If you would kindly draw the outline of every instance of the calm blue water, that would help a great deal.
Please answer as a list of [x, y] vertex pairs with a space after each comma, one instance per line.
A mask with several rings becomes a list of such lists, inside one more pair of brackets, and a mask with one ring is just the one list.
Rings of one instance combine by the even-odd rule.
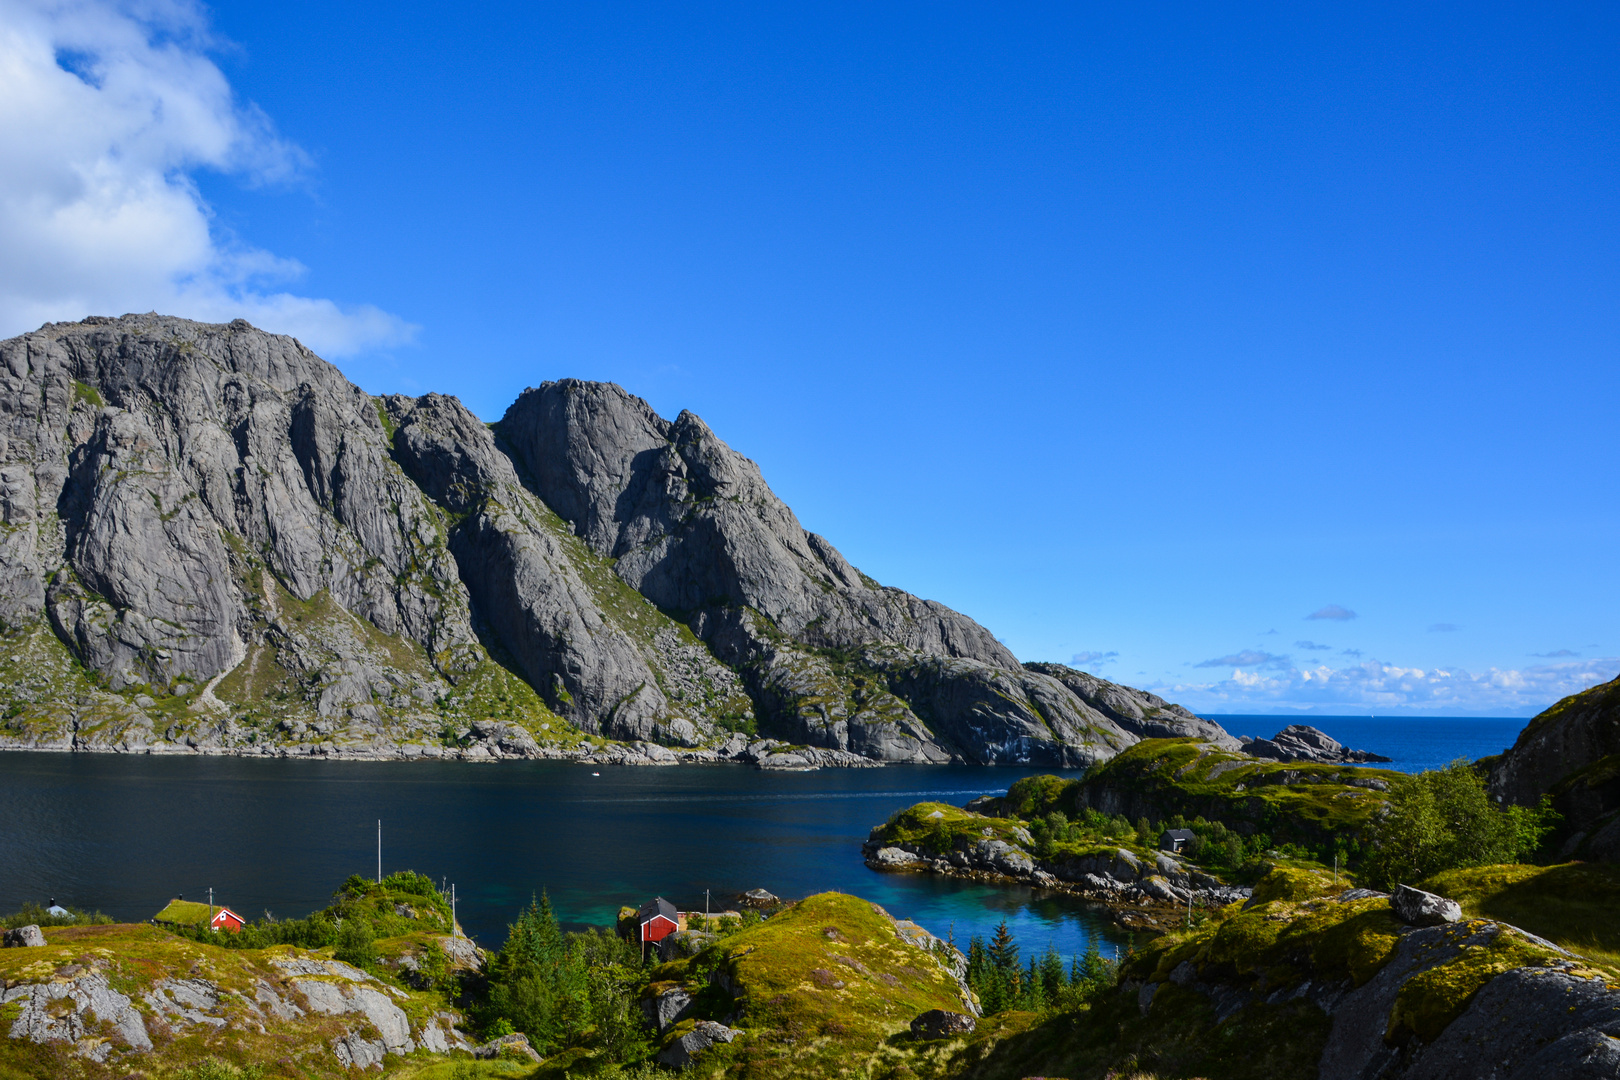
[[1454, 717], [1435, 718], [1346, 716], [1207, 715], [1233, 734], [1268, 738], [1293, 722], [1314, 726], [1353, 749], [1368, 750], [1395, 759], [1387, 768], [1411, 772], [1440, 768], [1460, 757], [1472, 760], [1501, 752], [1512, 744], [1529, 720], [1524, 718]]
[[[866, 869], [858, 849], [872, 826], [919, 800], [937, 799], [958, 805], [1039, 770], [971, 767], [910, 767], [769, 774], [738, 766], [598, 769], [557, 762], [375, 763], [0, 752], [0, 911], [50, 899], [132, 920], [147, 919], [176, 894], [201, 899], [207, 890], [245, 916], [299, 917], [321, 907], [347, 875], [376, 873], [375, 820], [384, 819], [384, 872], [410, 868], [457, 884], [462, 924], [487, 947], [500, 945], [505, 928], [532, 893], [547, 888], [561, 918], [573, 925], [610, 924], [618, 907], [661, 893], [683, 908], [701, 909], [705, 888], [721, 898], [757, 886], [791, 898], [834, 889], [865, 897], [962, 944], [1006, 919], [1026, 950], [1053, 944], [1065, 955], [1081, 952], [1093, 936], [1107, 952], [1122, 940], [1102, 909], [1077, 898], [913, 874], [882, 874]], [[1350, 746], [1395, 757], [1394, 768], [1415, 771], [1501, 751], [1525, 724], [1519, 719], [1380, 719], [1316, 716], [1303, 719]], [[1232, 733], [1271, 736], [1295, 717], [1227, 716], [1218, 718]]]
[[1027, 951], [1054, 943], [1064, 955], [1080, 952], [1094, 934], [1106, 952], [1121, 939], [1099, 907], [1071, 897], [908, 874], [880, 874], [865, 868], [858, 849], [872, 826], [925, 797], [960, 804], [980, 794], [997, 793], [1032, 770], [962, 767], [903, 767], [769, 774], [738, 766], [593, 769], [557, 762], [445, 763], [362, 763], [0, 752], [0, 911], [50, 899], [132, 920], [149, 918], [177, 893], [200, 900], [207, 890], [245, 916], [300, 917], [320, 907], [349, 873], [376, 874], [375, 822], [384, 819], [384, 872], [408, 868], [457, 883], [462, 924], [485, 946], [498, 946], [520, 906], [545, 887], [565, 922], [610, 924], [619, 906], [662, 893], [682, 908], [701, 909], [705, 888], [720, 896], [759, 886], [789, 898], [835, 889], [867, 898], [962, 944], [1006, 919]]

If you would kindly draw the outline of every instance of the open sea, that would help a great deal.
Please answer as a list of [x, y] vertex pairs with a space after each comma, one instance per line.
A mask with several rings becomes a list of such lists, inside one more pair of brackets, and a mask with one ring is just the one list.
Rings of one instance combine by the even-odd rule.
[[[927, 798], [960, 804], [1043, 769], [901, 766], [802, 773], [763, 772], [740, 766], [594, 767], [558, 762], [332, 762], [276, 759], [0, 752], [0, 911], [47, 899], [129, 920], [147, 920], [176, 895], [202, 900], [208, 890], [243, 916], [301, 917], [323, 906], [348, 874], [376, 874], [376, 821], [383, 820], [383, 871], [413, 869], [456, 886], [463, 926], [487, 948], [501, 945], [507, 925], [532, 895], [545, 888], [566, 924], [610, 925], [618, 908], [661, 894], [683, 909], [702, 909], [708, 889], [716, 902], [757, 886], [790, 898], [833, 889], [864, 897], [961, 944], [1006, 920], [1026, 952], [1053, 945], [1067, 957], [1095, 938], [1106, 953], [1126, 940], [1098, 906], [1066, 895], [910, 874], [877, 873], [864, 867], [859, 844], [893, 812]], [[1351, 746], [1395, 757], [1394, 767], [1414, 771], [1502, 750], [1525, 724], [1519, 719], [1388, 719], [1313, 717], [1304, 719]], [[1218, 717], [1233, 733], [1270, 736], [1293, 717]]]

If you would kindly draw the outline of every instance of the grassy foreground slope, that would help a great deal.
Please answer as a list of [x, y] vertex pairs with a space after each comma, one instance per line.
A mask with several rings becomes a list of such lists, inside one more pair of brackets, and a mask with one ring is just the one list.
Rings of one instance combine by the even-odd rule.
[[[461, 1017], [438, 996], [402, 988], [332, 959], [330, 953], [278, 946], [263, 950], [234, 950], [190, 940], [143, 923], [47, 929], [45, 947], [0, 949], [0, 976], [7, 988], [0, 1018], [0, 1076], [49, 1080], [74, 1077], [174, 1076], [211, 1059], [238, 1065], [258, 1064], [264, 1077], [341, 1077], [351, 1075], [336, 1045], [374, 1044], [385, 1061], [421, 1060], [460, 1041], [453, 1028]], [[349, 1061], [363, 1055], [350, 1048]]]
[[[665, 1047], [687, 1033], [700, 1019], [724, 1022], [741, 1032], [731, 1043], [718, 1044], [701, 1055], [686, 1075], [760, 1080], [894, 1076], [910, 1075], [898, 1069], [915, 1054], [907, 1030], [914, 1017], [933, 1009], [964, 1012], [963, 990], [948, 966], [961, 956], [913, 924], [892, 918], [878, 906], [849, 894], [827, 893], [810, 897], [764, 922], [729, 936], [692, 957], [662, 965], [652, 972], [648, 999], [678, 991], [693, 997], [694, 1010], [662, 1035]], [[559, 1055], [536, 1071], [536, 1080], [585, 1075], [590, 1066], [584, 1051]]]
[[1609, 963], [1620, 964], [1620, 865], [1576, 862], [1547, 867], [1519, 864], [1479, 867], [1449, 871], [1428, 879], [1420, 887], [1457, 900], [1467, 914], [1497, 919], [1519, 926], [1566, 948]]

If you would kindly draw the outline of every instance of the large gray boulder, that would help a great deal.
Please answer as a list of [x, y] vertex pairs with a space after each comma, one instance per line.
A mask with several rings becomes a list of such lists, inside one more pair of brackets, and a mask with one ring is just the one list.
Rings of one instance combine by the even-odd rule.
[[647, 1024], [661, 1035], [674, 1025], [690, 1015], [694, 1007], [694, 998], [683, 986], [671, 986], [642, 999], [640, 1004]]
[[46, 945], [46, 940], [40, 927], [36, 924], [31, 924], [20, 927], [5, 930], [3, 937], [3, 947], [9, 948], [16, 947], [41, 947]]
[[697, 1022], [692, 1030], [673, 1040], [658, 1053], [657, 1062], [678, 1069], [685, 1069], [704, 1051], [721, 1042], [730, 1043], [739, 1032], [713, 1021], [702, 1020]]
[[1397, 885], [1390, 900], [1392, 910], [1403, 921], [1412, 926], [1435, 926], [1461, 921], [1464, 917], [1461, 907], [1456, 901], [1404, 885]]

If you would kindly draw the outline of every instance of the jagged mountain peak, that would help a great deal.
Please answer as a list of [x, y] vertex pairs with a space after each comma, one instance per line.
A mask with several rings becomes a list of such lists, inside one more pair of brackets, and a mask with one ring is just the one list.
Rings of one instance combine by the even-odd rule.
[[241, 320], [221, 326], [150, 314], [55, 325], [0, 343], [0, 621], [14, 661], [56, 674], [14, 678], [3, 745], [197, 746], [333, 753], [563, 753], [581, 732], [690, 747], [740, 746], [760, 733], [876, 760], [1088, 763], [1134, 742], [1147, 712], [1182, 726], [1208, 723], [1128, 690], [1022, 664], [983, 627], [952, 609], [873, 582], [798, 520], [749, 461], [688, 410], [669, 421], [618, 385], [565, 379], [526, 389], [493, 427], [446, 394], [373, 398], [291, 337], [261, 332]]

